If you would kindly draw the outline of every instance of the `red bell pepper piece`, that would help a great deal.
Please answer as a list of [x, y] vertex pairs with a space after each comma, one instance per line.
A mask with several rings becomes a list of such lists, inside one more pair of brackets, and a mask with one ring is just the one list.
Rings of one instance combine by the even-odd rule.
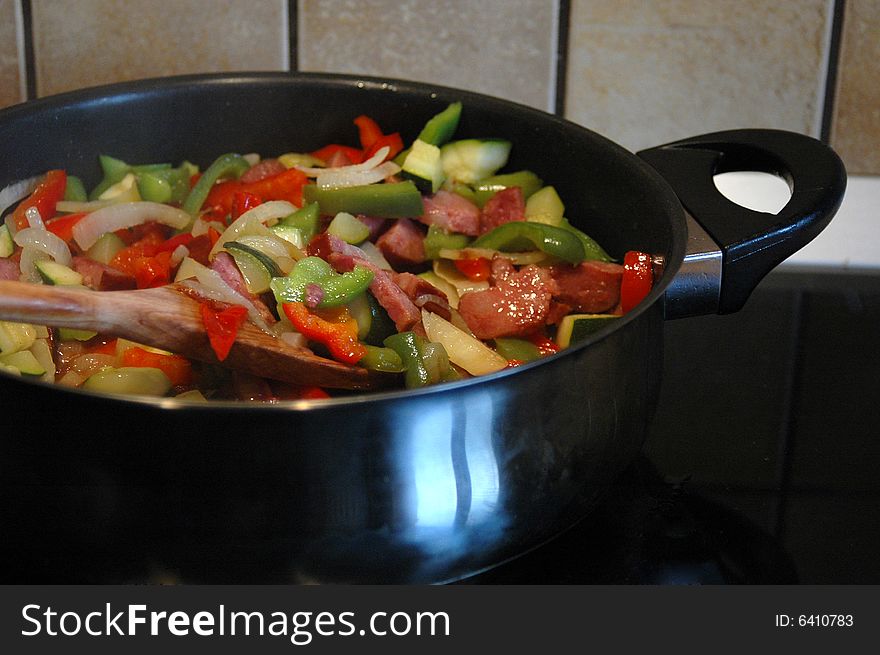
[[325, 345], [334, 359], [345, 363], [354, 364], [366, 355], [366, 349], [357, 339], [358, 326], [345, 306], [323, 310], [310, 310], [301, 302], [282, 303], [283, 310], [295, 328], [308, 339]]
[[366, 151], [380, 138], [384, 136], [383, 132], [377, 123], [371, 118], [365, 115], [360, 115], [353, 120], [359, 131], [359, 139], [363, 150]]
[[67, 242], [71, 241], [73, 237], [72, 232], [73, 227], [83, 218], [87, 215], [86, 211], [67, 215], [55, 217], [45, 223], [46, 229], [56, 235], [63, 240]]
[[237, 191], [233, 196], [231, 215], [232, 219], [235, 220], [250, 209], [259, 205], [263, 202], [262, 198], [252, 193], [245, 191]]
[[192, 242], [194, 238], [192, 234], [188, 233], [182, 233], [166, 240], [158, 246], [158, 252], [173, 252], [179, 245], [187, 246]]
[[309, 153], [314, 157], [326, 162], [332, 158], [336, 153], [342, 153], [354, 164], [362, 163], [364, 159], [362, 150], [349, 146], [337, 144], [331, 144]]
[[227, 180], [214, 185], [211, 189], [202, 207], [219, 216], [224, 216], [232, 214], [236, 193], [244, 193], [254, 195], [264, 202], [272, 200], [287, 200], [298, 207], [302, 205], [302, 188], [307, 182], [308, 178], [304, 173], [292, 167], [280, 173], [251, 183], [243, 183], [237, 180]]
[[151, 257], [140, 257], [134, 263], [134, 275], [139, 289], [158, 287], [166, 285], [170, 283], [171, 273], [171, 252], [167, 251], [162, 251]]
[[47, 172], [45, 176], [37, 185], [31, 195], [20, 203], [13, 212], [13, 219], [16, 230], [20, 230], [30, 226], [25, 213], [28, 208], [35, 206], [44, 222], [54, 216], [57, 202], [63, 199], [66, 188], [67, 176], [65, 171], [60, 169], [54, 169]]
[[114, 268], [133, 276], [136, 280], [138, 288], [146, 288], [162, 286], [170, 282], [171, 267], [170, 262], [172, 249], [163, 248], [167, 241], [160, 230], [149, 230], [142, 238], [118, 252], [108, 264]]
[[653, 285], [652, 259], [650, 255], [637, 251], [628, 251], [624, 257], [624, 271], [622, 277], [620, 293], [620, 304], [622, 312], [626, 313], [632, 309], [647, 296]]
[[211, 346], [219, 361], [224, 361], [227, 357], [241, 326], [247, 318], [247, 311], [243, 306], [233, 305], [219, 311], [207, 303], [200, 303], [200, 310], [203, 322]]
[[478, 257], [480, 258], [469, 258], [453, 260], [455, 267], [464, 275], [472, 280], [479, 281], [488, 279], [491, 274], [491, 261], [486, 258]]
[[390, 160], [403, 150], [403, 142], [400, 133], [384, 134], [376, 122], [371, 118], [365, 115], [360, 115], [353, 121], [358, 127], [360, 140], [363, 151], [363, 159], [364, 161], [370, 158], [383, 147], [389, 147], [389, 152], [386, 156], [385, 160]]
[[383, 147], [388, 146], [389, 151], [385, 158], [385, 161], [392, 159], [400, 153], [404, 147], [402, 139], [399, 133], [393, 133], [388, 135], [384, 135], [377, 139], [370, 148], [365, 151], [364, 158], [365, 160], [370, 158]]
[[183, 357], [175, 354], [166, 354], [152, 352], [139, 347], [132, 347], [125, 350], [122, 355], [121, 364], [126, 367], [143, 367], [156, 368], [164, 372], [174, 386], [189, 386], [192, 382], [192, 367], [190, 361]]

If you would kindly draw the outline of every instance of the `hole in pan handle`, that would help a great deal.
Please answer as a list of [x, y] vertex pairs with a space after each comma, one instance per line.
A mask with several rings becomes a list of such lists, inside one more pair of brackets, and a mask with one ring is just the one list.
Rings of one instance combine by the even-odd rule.
[[[737, 312], [763, 277], [784, 260], [807, 244], [820, 233], [834, 216], [842, 201], [846, 185], [846, 172], [842, 161], [830, 147], [808, 136], [788, 131], [764, 129], [742, 129], [707, 134], [663, 145], [636, 153], [665, 178], [677, 195], [685, 210], [718, 246], [721, 252], [721, 279], [716, 314]], [[760, 171], [778, 175], [787, 181], [792, 191], [792, 197], [777, 215], [744, 208], [726, 198], [716, 187], [713, 179], [715, 175], [734, 171]]]

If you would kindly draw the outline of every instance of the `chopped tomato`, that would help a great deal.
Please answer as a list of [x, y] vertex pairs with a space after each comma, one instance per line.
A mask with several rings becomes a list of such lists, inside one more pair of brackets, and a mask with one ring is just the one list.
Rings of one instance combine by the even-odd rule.
[[121, 365], [127, 367], [143, 367], [156, 368], [164, 372], [174, 386], [189, 386], [192, 382], [192, 367], [190, 361], [180, 355], [157, 353], [138, 347], [131, 347], [122, 352]]
[[73, 227], [83, 218], [86, 216], [86, 212], [79, 212], [54, 218], [46, 222], [45, 225], [47, 230], [67, 242], [71, 241], [73, 237], [72, 232]]
[[203, 323], [212, 348], [219, 361], [224, 361], [227, 357], [241, 326], [246, 321], [247, 311], [244, 307], [236, 305], [227, 307], [219, 311], [207, 303], [201, 303], [200, 308]]
[[491, 261], [486, 258], [467, 258], [463, 259], [452, 260], [455, 266], [463, 275], [472, 280], [479, 281], [488, 279], [491, 274]]
[[652, 260], [651, 256], [643, 252], [635, 251], [628, 251], [624, 257], [624, 271], [622, 277], [620, 293], [620, 305], [623, 313], [628, 312], [641, 302], [649, 293], [653, 284]]
[[60, 169], [54, 169], [47, 172], [43, 179], [39, 182], [33, 192], [17, 206], [13, 213], [13, 219], [16, 230], [20, 230], [30, 226], [25, 212], [32, 207], [36, 208], [44, 222], [53, 217], [55, 213], [57, 202], [63, 199], [66, 188], [67, 175], [65, 171]]
[[366, 355], [366, 348], [357, 340], [358, 325], [345, 306], [323, 310], [309, 310], [303, 303], [292, 302], [282, 304], [283, 310], [295, 328], [308, 339], [326, 345], [334, 359], [345, 363], [354, 364]]

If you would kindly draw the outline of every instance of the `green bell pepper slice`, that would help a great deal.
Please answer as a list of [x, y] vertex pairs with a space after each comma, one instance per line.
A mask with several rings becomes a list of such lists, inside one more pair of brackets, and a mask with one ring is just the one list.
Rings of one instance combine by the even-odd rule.
[[356, 265], [352, 271], [340, 274], [335, 272], [328, 262], [318, 257], [306, 257], [296, 263], [286, 277], [276, 277], [271, 280], [270, 287], [279, 303], [298, 302], [304, 304], [309, 283], [319, 286], [323, 292], [323, 296], [316, 306], [320, 308], [334, 307], [348, 303], [356, 296], [366, 291], [373, 278], [373, 273], [366, 267]]
[[505, 359], [519, 361], [524, 363], [533, 361], [538, 359], [542, 356], [537, 346], [533, 343], [524, 339], [510, 338], [503, 338], [499, 337], [494, 340], [497, 352]]
[[451, 233], [436, 225], [430, 225], [423, 241], [426, 259], [435, 259], [439, 258], [439, 251], [445, 249], [461, 249], [466, 247], [471, 243], [471, 238], [466, 235], [455, 233]]
[[495, 175], [474, 183], [474, 201], [481, 209], [491, 197], [501, 190], [512, 187], [520, 187], [525, 201], [543, 186], [543, 181], [534, 172], [526, 170]]
[[308, 243], [315, 234], [319, 231], [320, 223], [320, 210], [318, 202], [313, 202], [303, 206], [302, 208], [282, 219], [279, 224], [298, 228], [302, 234], [304, 242]]
[[322, 214], [334, 215], [340, 212], [390, 218], [420, 217], [424, 212], [422, 197], [412, 180], [396, 183], [380, 183], [338, 188], [322, 188], [312, 184], [306, 185], [303, 189], [304, 202], [318, 202]]
[[227, 177], [237, 178], [250, 168], [250, 164], [240, 154], [228, 153], [217, 158], [204, 172], [190, 191], [182, 205], [183, 210], [193, 216], [197, 215], [206, 199], [212, 187], [220, 178]]
[[455, 133], [459, 122], [462, 109], [462, 102], [453, 102], [447, 106], [444, 110], [428, 120], [418, 137], [418, 139], [432, 145], [439, 146], [449, 141]]
[[406, 389], [411, 389], [425, 386], [447, 380], [453, 379], [454, 374], [445, 349], [441, 344], [431, 342], [411, 331], [391, 335], [384, 340], [384, 346], [393, 350], [398, 354], [405, 368], [404, 382]]
[[358, 361], [358, 365], [371, 370], [390, 373], [400, 373], [406, 370], [401, 358], [396, 351], [391, 348], [364, 344], [367, 353], [362, 359]]
[[477, 239], [470, 245], [475, 248], [484, 248], [506, 252], [517, 252], [537, 249], [547, 254], [572, 264], [581, 263], [585, 258], [585, 251], [580, 239], [569, 230], [545, 224], [525, 221], [514, 221], [500, 225]]

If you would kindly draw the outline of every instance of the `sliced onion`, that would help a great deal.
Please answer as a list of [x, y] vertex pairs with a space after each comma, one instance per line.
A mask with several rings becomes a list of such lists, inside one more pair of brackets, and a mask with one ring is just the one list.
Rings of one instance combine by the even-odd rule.
[[30, 195], [44, 176], [38, 175], [11, 184], [0, 190], [0, 211], [5, 211], [13, 204]]
[[214, 228], [218, 233], [222, 233], [226, 228], [225, 224], [215, 221], [204, 221], [201, 217], [197, 217], [194, 222], [191, 231], [192, 237], [197, 237], [208, 233], [210, 228]]
[[450, 361], [464, 369], [472, 375], [482, 375], [505, 369], [508, 364], [507, 360], [481, 341], [437, 315], [422, 309], [422, 323], [429, 340], [443, 345], [448, 355]]
[[344, 170], [352, 172], [372, 169], [376, 167], [384, 161], [390, 151], [390, 147], [386, 146], [379, 150], [369, 159], [359, 164], [353, 164], [348, 166], [329, 168], [309, 167], [299, 166], [295, 167], [306, 174], [307, 176], [316, 177], [327, 172]]
[[116, 366], [116, 355], [96, 353], [87, 353], [76, 357], [71, 362], [68, 369], [76, 372], [85, 377], [88, 377], [104, 368], [112, 367]]
[[17, 232], [14, 238], [15, 243], [22, 247], [20, 263], [20, 270], [24, 279], [31, 282], [39, 282], [41, 278], [33, 265], [38, 261], [49, 258], [68, 267], [72, 265], [72, 257], [68, 245], [59, 237], [43, 228], [29, 227]]
[[216, 253], [223, 250], [225, 243], [236, 240], [240, 237], [246, 235], [256, 235], [273, 236], [273, 233], [266, 228], [264, 224], [269, 221], [281, 218], [289, 215], [298, 209], [288, 201], [277, 200], [266, 202], [249, 210], [244, 213], [224, 230], [208, 255], [212, 259]]
[[299, 348], [307, 348], [307, 340], [305, 336], [300, 333], [293, 331], [287, 331], [281, 333], [279, 336], [280, 339], [289, 345]]
[[71, 370], [64, 374], [57, 382], [59, 385], [70, 387], [78, 387], [85, 381], [84, 377], [75, 371]]
[[189, 255], [189, 250], [185, 245], [181, 244], [174, 249], [171, 254], [170, 263], [172, 267], [177, 266], [181, 262]]
[[103, 234], [138, 225], [151, 221], [155, 221], [169, 226], [176, 229], [181, 229], [190, 224], [191, 216], [181, 209], [158, 203], [146, 201], [137, 201], [114, 204], [97, 210], [87, 215], [74, 226], [72, 231], [74, 239], [83, 250], [87, 250]]
[[39, 211], [36, 207], [28, 207], [25, 211], [25, 217], [30, 227], [42, 230], [45, 230], [45, 225]]
[[379, 182], [388, 177], [397, 173], [401, 170], [400, 166], [392, 161], [387, 161], [372, 169], [351, 171], [348, 167], [337, 169], [325, 169], [325, 172], [317, 176], [316, 183], [320, 188], [339, 188], [372, 184]]
[[381, 269], [391, 271], [393, 269], [378, 247], [373, 243], [369, 241], [365, 241], [356, 247], [361, 250], [367, 260]]

